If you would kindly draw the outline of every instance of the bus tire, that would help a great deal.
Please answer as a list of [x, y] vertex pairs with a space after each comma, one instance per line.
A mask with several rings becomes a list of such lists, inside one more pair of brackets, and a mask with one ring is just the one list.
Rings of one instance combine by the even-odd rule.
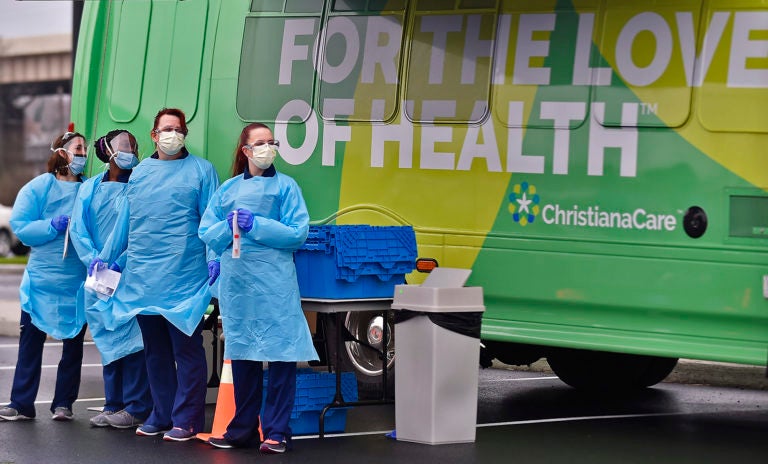
[[[363, 399], [381, 399], [383, 394], [382, 362], [380, 353], [353, 340], [353, 337], [363, 341], [380, 350], [383, 342], [381, 329], [383, 321], [380, 313], [374, 312], [348, 312], [341, 315], [346, 330], [341, 334], [344, 340], [343, 347], [340, 354], [340, 364], [339, 369], [343, 372], [353, 372], [356, 376], [358, 388], [358, 398]], [[390, 398], [394, 396], [395, 363], [394, 356], [394, 325], [391, 314], [388, 319], [389, 343], [386, 351], [388, 360], [387, 369], [387, 393]], [[326, 318], [326, 344], [328, 356], [328, 364], [336, 370], [336, 353], [337, 349], [336, 336], [336, 319], [334, 314], [328, 314]]]
[[591, 391], [625, 391], [636, 390], [652, 386], [660, 382], [669, 375], [677, 364], [678, 359], [652, 356], [570, 349], [556, 349], [548, 354], [547, 359], [554, 373], [565, 383], [577, 389]]

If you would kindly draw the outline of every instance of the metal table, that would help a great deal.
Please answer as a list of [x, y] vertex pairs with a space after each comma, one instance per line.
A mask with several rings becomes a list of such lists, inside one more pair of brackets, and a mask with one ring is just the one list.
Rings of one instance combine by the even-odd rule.
[[[342, 407], [393, 404], [394, 400], [388, 398], [387, 377], [388, 365], [386, 351], [389, 339], [389, 333], [387, 321], [387, 313], [391, 310], [392, 298], [335, 299], [301, 298], [302, 308], [306, 311], [335, 315], [336, 323], [336, 334], [335, 395], [333, 401], [323, 408], [319, 418], [319, 437], [324, 438], [324, 417], [328, 410]], [[382, 382], [383, 392], [381, 399], [350, 402], [345, 401], [341, 389], [341, 352], [344, 348], [342, 333], [344, 326], [342, 314], [348, 312], [361, 312], [363, 311], [376, 311], [382, 313], [384, 321], [382, 333], [383, 338], [382, 349], [377, 351], [382, 355]], [[364, 343], [359, 340], [355, 340], [359, 343]]]

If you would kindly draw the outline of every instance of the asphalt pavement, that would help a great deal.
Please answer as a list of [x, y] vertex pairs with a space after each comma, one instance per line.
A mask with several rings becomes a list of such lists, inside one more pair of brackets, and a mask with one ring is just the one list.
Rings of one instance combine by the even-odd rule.
[[[765, 367], [682, 359], [675, 369], [665, 381], [679, 383], [768, 390], [768, 380]], [[18, 337], [19, 326], [20, 308], [18, 297], [18, 284], [25, 265], [17, 264], [2, 264], [0, 268], [0, 336]], [[495, 362], [494, 367], [551, 374], [551, 370], [545, 359], [528, 366], [508, 366]], [[3, 280], [13, 281], [13, 285], [2, 285]], [[85, 338], [90, 340], [89, 333]]]

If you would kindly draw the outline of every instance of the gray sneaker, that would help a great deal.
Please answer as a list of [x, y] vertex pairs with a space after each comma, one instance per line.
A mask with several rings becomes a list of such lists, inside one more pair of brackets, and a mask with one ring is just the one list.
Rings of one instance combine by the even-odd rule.
[[0, 408], [0, 418], [7, 421], [28, 420], [34, 419], [32, 417], [26, 416], [21, 414], [14, 408], [8, 406]]
[[70, 408], [62, 407], [55, 408], [52, 416], [52, 420], [59, 421], [69, 421], [73, 420], [73, 413]]
[[104, 411], [90, 419], [90, 425], [96, 427], [105, 427], [110, 425], [106, 419], [107, 416], [115, 414], [115, 411], [111, 411], [107, 410], [108, 411]]
[[140, 420], [126, 411], [127, 410], [122, 410], [107, 416], [106, 415], [105, 419], [108, 424], [113, 427], [121, 429], [136, 427], [142, 425], [143, 421], [144, 420]]

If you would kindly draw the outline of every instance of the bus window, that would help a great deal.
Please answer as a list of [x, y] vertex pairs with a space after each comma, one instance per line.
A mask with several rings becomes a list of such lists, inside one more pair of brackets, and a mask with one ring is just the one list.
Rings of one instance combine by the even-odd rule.
[[387, 121], [394, 117], [396, 111], [402, 46], [403, 12], [383, 12], [375, 15], [334, 15], [329, 18], [325, 32], [325, 43], [320, 57], [319, 88], [319, 106], [321, 117], [330, 120]]
[[713, 45], [703, 48], [698, 71], [703, 77], [699, 83], [701, 90], [698, 94], [699, 119], [704, 127], [712, 131], [768, 133], [768, 34], [768, 12], [761, 10], [735, 8], [733, 0], [718, 0], [711, 2], [707, 42]]
[[[700, 11], [700, 0], [680, 0], [666, 7], [659, 4], [630, 3], [611, 0], [607, 5], [603, 19], [602, 34], [600, 50], [604, 58], [616, 72], [609, 83], [600, 83], [594, 87], [594, 102], [604, 102], [604, 114], [592, 114], [596, 121], [606, 126], [641, 127], [680, 127], [687, 121], [690, 113], [693, 75]], [[624, 103], [637, 103], [637, 115], [627, 115]]]
[[111, 63], [107, 64], [109, 71], [106, 75], [111, 80], [109, 84], [109, 113], [112, 120], [116, 122], [131, 122], [138, 113], [141, 101], [143, 80], [140, 74], [144, 72], [144, 64], [146, 59], [149, 23], [151, 7], [150, 2], [114, 2], [110, 25], [112, 29], [110, 48], [113, 52], [108, 55], [111, 59]]
[[[409, 53], [405, 100], [418, 102], [405, 108], [406, 117], [415, 122], [459, 122], [478, 123], [487, 117], [491, 72], [491, 61], [496, 33], [497, 16], [494, 2], [493, 9], [468, 9], [444, 7], [438, 12], [429, 9], [441, 6], [436, 1], [418, 0], [416, 5]], [[473, 4], [478, 2], [461, 2]]]
[[[300, 109], [302, 111], [291, 111], [291, 115], [305, 121], [310, 117], [314, 94], [314, 57], [321, 19], [322, 4], [315, 13], [290, 14], [278, 15], [266, 13], [246, 17], [241, 53], [237, 92], [237, 113], [243, 120], [286, 122], [279, 113], [282, 108]], [[306, 10], [316, 2], [293, 0], [288, 0], [285, 7], [287, 12], [290, 6], [293, 10]], [[274, 43], [282, 44], [279, 51], [273, 47]], [[268, 92], [271, 98], [264, 98], [264, 92]]]
[[507, 127], [574, 129], [580, 127], [586, 119], [593, 73], [606, 73], [597, 67], [596, 59], [598, 55], [593, 43], [597, 33], [595, 28], [596, 4], [585, 4], [578, 14], [569, 9], [549, 10], [537, 3], [514, 0], [508, 0], [503, 5], [499, 21], [494, 63], [494, 118]]

